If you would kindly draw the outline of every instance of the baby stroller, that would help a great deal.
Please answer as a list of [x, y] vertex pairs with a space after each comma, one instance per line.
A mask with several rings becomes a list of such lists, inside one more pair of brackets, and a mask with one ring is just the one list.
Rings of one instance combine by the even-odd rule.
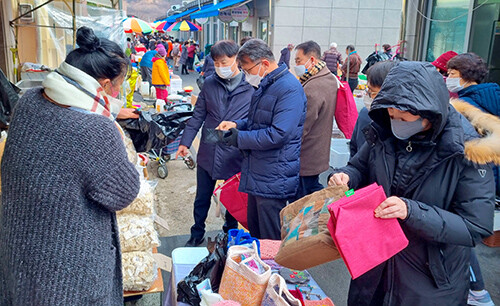
[[[183, 131], [189, 119], [191, 118], [193, 113], [191, 104], [187, 103], [180, 103], [182, 104], [173, 105], [168, 108], [166, 112], [157, 113], [153, 110], [140, 112], [139, 119], [134, 119], [118, 120], [119, 124], [129, 133], [137, 152], [147, 152], [151, 160], [156, 160], [159, 164], [157, 169], [158, 177], [165, 179], [168, 175], [168, 169], [165, 164], [170, 160], [170, 155], [177, 151]], [[195, 164], [191, 156], [183, 158], [184, 162], [189, 169], [195, 169]]]

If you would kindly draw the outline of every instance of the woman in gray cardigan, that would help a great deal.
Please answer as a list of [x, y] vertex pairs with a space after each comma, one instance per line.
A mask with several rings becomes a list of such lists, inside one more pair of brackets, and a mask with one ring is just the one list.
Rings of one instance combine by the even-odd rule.
[[123, 52], [116, 43], [96, 37], [90, 28], [80, 28], [77, 33], [78, 48], [72, 51], [58, 69], [47, 76], [42, 87], [30, 89], [19, 101], [14, 112], [2, 162], [2, 189], [0, 215], [0, 305], [123, 305], [121, 258], [119, 239], [115, 211], [123, 209], [133, 201], [139, 190], [139, 178], [134, 166], [128, 160], [121, 132], [114, 121], [122, 105], [114, 97], [123, 81], [128, 63]]

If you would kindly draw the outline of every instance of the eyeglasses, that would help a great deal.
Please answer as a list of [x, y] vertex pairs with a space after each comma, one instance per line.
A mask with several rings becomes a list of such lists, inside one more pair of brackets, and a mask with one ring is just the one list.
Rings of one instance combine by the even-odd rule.
[[248, 73], [254, 68], [263, 62], [259, 62], [257, 63], [250, 68], [245, 70], [245, 69], [243, 70], [247, 73]]

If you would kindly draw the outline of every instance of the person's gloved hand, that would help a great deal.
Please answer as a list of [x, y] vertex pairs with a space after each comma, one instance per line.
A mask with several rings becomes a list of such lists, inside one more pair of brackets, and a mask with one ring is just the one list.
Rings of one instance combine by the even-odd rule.
[[222, 143], [226, 144], [231, 146], [238, 147], [238, 142], [237, 142], [239, 130], [235, 128], [231, 128], [229, 131], [229, 132], [224, 133], [222, 139]]

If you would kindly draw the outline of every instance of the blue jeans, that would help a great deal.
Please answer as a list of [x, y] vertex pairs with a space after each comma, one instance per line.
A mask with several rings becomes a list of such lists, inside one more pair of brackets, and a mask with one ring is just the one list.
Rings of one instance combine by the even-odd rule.
[[[213, 192], [216, 184], [216, 180], [213, 180], [208, 172], [199, 166], [197, 166], [197, 187], [193, 213], [195, 224], [191, 228], [191, 237], [201, 239], [205, 234], [205, 222], [210, 208]], [[230, 229], [238, 228], [238, 222], [227, 210], [225, 215], [226, 221], [223, 227], [224, 232], [226, 232]]]

